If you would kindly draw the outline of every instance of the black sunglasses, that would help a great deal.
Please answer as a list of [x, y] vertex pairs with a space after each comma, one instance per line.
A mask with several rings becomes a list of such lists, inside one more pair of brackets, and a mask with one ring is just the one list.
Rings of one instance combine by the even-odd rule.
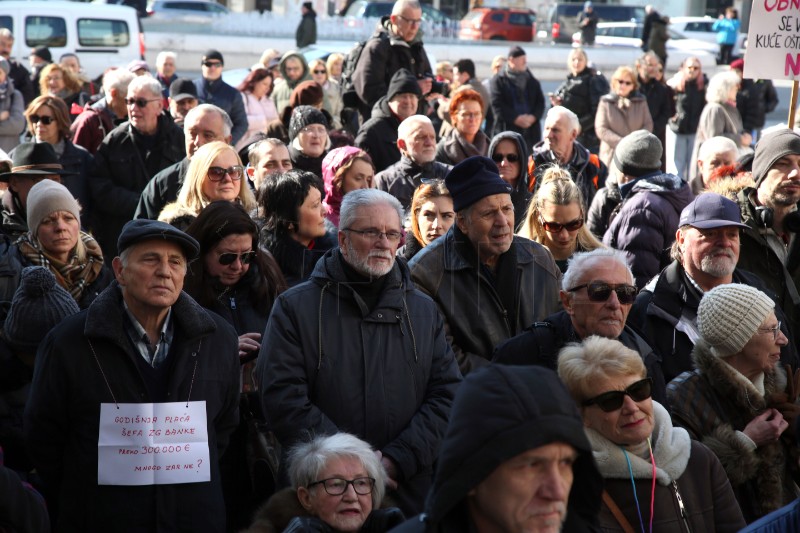
[[45, 125], [49, 125], [55, 122], [55, 118], [48, 116], [41, 116], [34, 114], [28, 117], [30, 122], [33, 124], [36, 124], [41, 121]]
[[213, 166], [208, 169], [208, 176], [211, 181], [219, 181], [223, 180], [226, 174], [231, 177], [232, 181], [236, 181], [242, 178], [244, 167], [237, 165], [226, 168], [217, 166]]
[[493, 161], [497, 163], [501, 163], [505, 159], [510, 163], [514, 163], [518, 162], [520, 158], [517, 154], [505, 154], [495, 153], [491, 157]]
[[565, 229], [569, 232], [575, 231], [581, 228], [584, 224], [583, 218], [579, 218], [564, 224], [559, 223], [546, 221], [543, 219], [541, 219], [541, 223], [545, 231], [552, 233], [558, 233]]
[[242, 265], [248, 265], [254, 260], [256, 255], [256, 251], [252, 250], [250, 251], [239, 254], [231, 252], [227, 253], [223, 253], [219, 255], [218, 260], [219, 264], [225, 266], [231, 265], [235, 262], [238, 257]]
[[126, 105], [128, 106], [135, 105], [141, 108], [147, 107], [148, 103], [161, 100], [160, 98], [149, 99], [141, 98], [126, 98], [125, 101]]
[[612, 412], [621, 408], [624, 402], [625, 396], [630, 396], [634, 402], [639, 402], [651, 397], [652, 389], [652, 379], [648, 377], [636, 382], [635, 382], [622, 391], [611, 391], [603, 393], [593, 398], [584, 401], [583, 406], [597, 405], [603, 412]]
[[223, 63], [216, 61], [204, 61], [206, 62], [202, 62], [202, 65], [208, 68], [211, 68], [222, 67]]
[[635, 300], [638, 290], [635, 286], [627, 284], [611, 284], [600, 281], [592, 281], [587, 284], [583, 284], [569, 289], [568, 292], [573, 292], [586, 287], [589, 300], [595, 302], [606, 302], [610, 296], [612, 291], [616, 293], [618, 301], [622, 304], [632, 304]]

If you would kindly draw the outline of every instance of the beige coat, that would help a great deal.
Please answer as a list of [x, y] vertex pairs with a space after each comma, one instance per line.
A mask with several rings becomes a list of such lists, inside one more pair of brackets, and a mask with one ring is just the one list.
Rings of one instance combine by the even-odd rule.
[[622, 109], [619, 105], [619, 97], [614, 94], [605, 95], [600, 99], [595, 120], [595, 131], [601, 142], [599, 156], [602, 162], [611, 169], [612, 158], [617, 145], [621, 139], [634, 131], [642, 129], [652, 132], [653, 122], [645, 97], [639, 93], [635, 93], [629, 98], [630, 106]]

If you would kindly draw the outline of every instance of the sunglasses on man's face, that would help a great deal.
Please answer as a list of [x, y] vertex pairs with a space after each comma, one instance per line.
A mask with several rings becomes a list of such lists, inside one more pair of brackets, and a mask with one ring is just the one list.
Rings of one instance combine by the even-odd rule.
[[641, 402], [651, 397], [652, 391], [652, 378], [645, 378], [635, 382], [622, 391], [611, 391], [603, 393], [593, 398], [584, 401], [583, 406], [597, 405], [603, 412], [612, 412], [620, 409], [623, 405], [625, 396], [630, 396], [634, 402]]
[[227, 266], [233, 264], [238, 258], [242, 265], [248, 265], [254, 260], [257, 252], [252, 250], [239, 254], [231, 252], [219, 254], [218, 261], [220, 265]]
[[36, 124], [40, 122], [45, 125], [49, 125], [55, 122], [55, 118], [50, 116], [40, 116], [35, 114], [28, 117], [29, 121], [33, 124]]
[[606, 302], [611, 295], [612, 291], [616, 293], [619, 303], [625, 305], [632, 304], [635, 300], [638, 290], [635, 286], [627, 284], [611, 284], [600, 281], [592, 281], [591, 283], [579, 285], [568, 290], [568, 292], [574, 292], [584, 288], [587, 288], [587, 295], [590, 301], [597, 302]]
[[135, 105], [140, 108], [147, 107], [148, 103], [158, 101], [162, 99], [158, 98], [149, 99], [141, 98], [125, 98], [125, 102], [127, 106]]

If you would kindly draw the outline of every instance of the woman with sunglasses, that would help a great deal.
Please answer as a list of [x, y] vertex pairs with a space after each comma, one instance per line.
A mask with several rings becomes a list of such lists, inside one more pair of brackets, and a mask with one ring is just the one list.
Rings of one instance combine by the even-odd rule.
[[276, 493], [258, 512], [248, 533], [275, 532], [293, 533], [310, 532], [342, 532], [383, 533], [402, 523], [404, 519], [402, 512], [395, 507], [383, 507], [387, 478], [378, 456], [368, 443], [348, 433], [338, 433], [328, 436], [316, 436], [308, 442], [298, 445], [288, 453], [288, 470], [291, 486]]
[[56, 153], [63, 168], [67, 175], [62, 176], [61, 181], [79, 202], [82, 208], [82, 221], [84, 229], [90, 230], [92, 226], [92, 206], [88, 182], [94, 161], [93, 157], [86, 149], [71, 142], [70, 120], [68, 108], [62, 99], [55, 96], [44, 95], [38, 97], [31, 102], [25, 112], [25, 116], [29, 133], [37, 143], [45, 142], [51, 144]]
[[245, 78], [237, 88], [240, 92], [243, 100], [248, 122], [248, 129], [235, 146], [238, 151], [247, 145], [252, 136], [260, 132], [264, 132], [270, 122], [278, 118], [278, 113], [274, 103], [270, 96], [273, 90], [273, 77], [269, 70], [262, 68], [254, 68]]
[[523, 222], [523, 215], [533, 194], [529, 190], [530, 181], [528, 171], [528, 148], [522, 135], [516, 132], [506, 131], [497, 134], [492, 138], [488, 151], [488, 156], [496, 163], [501, 178], [512, 186], [511, 198], [515, 213], [515, 230], [519, 229]]
[[600, 141], [600, 148], [599, 157], [607, 167], [611, 168], [614, 152], [617, 145], [622, 138], [634, 131], [643, 129], [652, 132], [653, 122], [645, 96], [638, 91], [638, 79], [636, 74], [630, 67], [621, 66], [614, 72], [611, 82], [611, 92], [600, 99], [595, 118], [595, 132]]
[[668, 385], [667, 396], [675, 424], [686, 429], [693, 438], [705, 444], [716, 454], [729, 478], [745, 519], [749, 523], [797, 498], [797, 418], [800, 408], [796, 403], [800, 374], [788, 375], [780, 363], [781, 347], [789, 342], [781, 330], [781, 322], [776, 318], [774, 300], [750, 285], [731, 283], [714, 288], [704, 294], [697, 311], [697, 331], [699, 337], [692, 354], [696, 370], [681, 374]]
[[273, 255], [290, 287], [309, 279], [318, 260], [329, 249], [337, 246], [336, 236], [327, 232], [326, 216], [327, 211], [323, 202], [324, 190], [322, 181], [312, 173], [299, 170], [291, 170], [263, 181], [259, 192], [260, 204], [265, 220], [260, 237], [260, 244]]
[[311, 62], [309, 67], [311, 70], [312, 79], [322, 87], [324, 95], [323, 108], [329, 113], [332, 118], [332, 129], [338, 129], [342, 127], [340, 116], [344, 106], [342, 98], [341, 87], [337, 81], [333, 80], [330, 76], [326, 62], [321, 59], [316, 59]]
[[181, 229], [185, 228], [198, 216], [202, 209], [214, 201], [223, 200], [241, 204], [248, 213], [256, 208], [256, 200], [248, 185], [243, 184], [244, 169], [236, 149], [225, 143], [216, 141], [206, 144], [197, 150], [191, 160], [182, 186], [179, 192], [177, 201], [165, 206], [157, 219], [169, 223]]
[[568, 345], [559, 352], [558, 373], [580, 410], [597, 465], [605, 481], [605, 487], [599, 519], [601, 531], [678, 532], [737, 532], [745, 525], [730, 484], [718, 459], [708, 448], [691, 438], [686, 430], [674, 426], [666, 409], [652, 399], [652, 379], [647, 377], [641, 356], [618, 341], [598, 336], [590, 336], [581, 343]]
[[562, 273], [566, 271], [568, 260], [575, 252], [590, 251], [604, 246], [585, 226], [585, 218], [583, 198], [579, 188], [572, 179], [568, 170], [554, 166], [545, 171], [541, 185], [532, 199], [524, 216], [523, 224], [518, 234], [544, 245], [549, 249]]
[[470, 89], [458, 91], [450, 100], [449, 107], [449, 114], [453, 127], [438, 143], [436, 151], [436, 160], [449, 165], [455, 165], [469, 157], [477, 155], [486, 156], [489, 146], [489, 139], [481, 129], [483, 118], [483, 100], [479, 93]]

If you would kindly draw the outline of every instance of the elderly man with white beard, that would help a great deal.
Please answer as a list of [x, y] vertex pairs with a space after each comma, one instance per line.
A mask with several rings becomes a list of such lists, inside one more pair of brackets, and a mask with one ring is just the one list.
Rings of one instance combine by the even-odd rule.
[[[740, 220], [740, 212], [735, 202], [719, 194], [707, 192], [697, 196], [682, 212], [671, 254], [674, 261], [648, 283], [639, 295], [628, 318], [628, 323], [638, 330], [650, 344], [660, 358], [665, 381], [668, 382], [681, 373], [693, 369], [691, 354], [699, 337], [697, 326], [697, 308], [703, 295], [716, 286], [733, 283], [750, 285], [766, 293], [776, 302], [775, 311], [781, 323], [781, 331], [792, 341], [783, 311], [777, 303], [777, 298], [755, 275], [737, 267], [740, 249], [740, 230], [746, 227]], [[781, 361], [796, 366], [798, 359], [794, 342], [789, 342], [781, 351]]]
[[406, 262], [394, 260], [402, 235], [402, 207], [391, 195], [373, 188], [349, 192], [342, 201], [338, 236], [339, 248], [329, 250], [317, 263], [310, 280], [285, 291], [275, 302], [264, 336], [256, 370], [267, 420], [285, 450], [311, 435], [331, 435], [343, 430], [367, 441], [379, 453], [387, 473], [391, 498], [408, 517], [421, 511], [456, 388], [461, 378], [452, 349], [446, 340], [444, 324], [434, 302], [414, 287]]

